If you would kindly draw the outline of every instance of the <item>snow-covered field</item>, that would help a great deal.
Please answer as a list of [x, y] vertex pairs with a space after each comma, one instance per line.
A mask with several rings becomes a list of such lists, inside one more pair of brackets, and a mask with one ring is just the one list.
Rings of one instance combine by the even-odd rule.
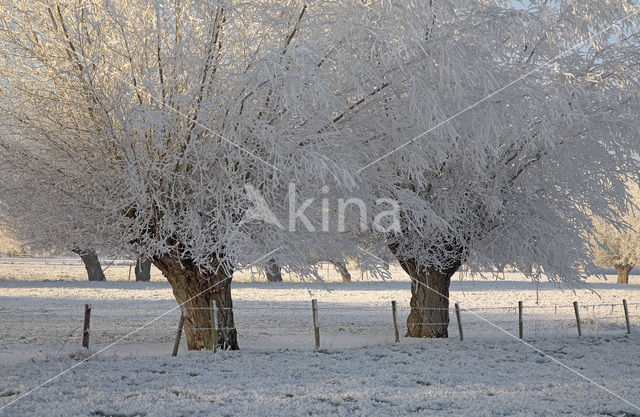
[[[374, 283], [353, 270], [354, 283], [339, 283], [335, 272], [329, 267], [326, 283], [285, 282], [276, 284], [252, 281], [250, 272], [242, 273], [232, 287], [241, 352], [187, 352], [183, 341], [177, 358], [170, 357], [179, 314], [169, 286], [156, 274], [150, 283], [128, 282], [128, 263], [117, 260], [106, 271], [108, 283], [81, 282], [83, 268], [72, 259], [22, 260], [12, 263], [2, 257], [0, 269], [0, 416], [45, 415], [49, 416], [312, 415], [525, 415], [640, 415], [640, 410], [481, 320], [476, 314], [517, 335], [517, 300], [523, 300], [525, 341], [632, 403], [640, 403], [640, 285], [623, 286], [608, 282], [590, 280], [591, 290], [563, 291], [549, 282], [537, 286], [510, 272], [501, 280], [475, 280], [459, 275], [453, 283], [451, 297], [461, 305], [464, 341], [459, 341], [456, 320], [451, 321], [449, 340], [402, 340], [394, 345], [390, 300], [398, 301], [400, 332], [408, 312], [409, 282], [401, 272], [393, 269], [393, 281]], [[160, 315], [168, 314], [84, 363], [78, 361], [88, 355], [79, 347], [84, 303], [92, 304], [91, 352], [97, 352]], [[314, 353], [310, 300], [318, 299], [322, 350]], [[627, 335], [620, 300], [628, 299], [633, 326], [631, 335]], [[572, 303], [579, 300], [584, 336], [578, 339]], [[79, 366], [22, 398], [25, 393], [75, 364]]]

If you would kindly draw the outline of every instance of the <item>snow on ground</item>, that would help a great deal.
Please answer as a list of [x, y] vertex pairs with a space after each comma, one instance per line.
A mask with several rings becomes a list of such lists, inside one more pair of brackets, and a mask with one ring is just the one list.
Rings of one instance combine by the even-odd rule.
[[[179, 314], [177, 309], [24, 398], [2, 407], [87, 356], [79, 347], [84, 303], [92, 304], [91, 351], [96, 352], [176, 306], [169, 285], [157, 278], [148, 283], [127, 282], [128, 263], [120, 262], [120, 276], [103, 283], [80, 282], [67, 271], [78, 266], [50, 266], [53, 261], [22, 261], [23, 275], [50, 277], [45, 281], [15, 279], [5, 269], [0, 276], [0, 366], [0, 416], [45, 415], [49, 416], [310, 415], [445, 415], [466, 416], [523, 415], [640, 415], [637, 409], [482, 321], [474, 313], [517, 335], [517, 300], [523, 300], [525, 307], [525, 340], [633, 403], [640, 403], [640, 285], [619, 285], [590, 279], [591, 290], [562, 291], [555, 283], [541, 283], [538, 288], [515, 273], [506, 273], [503, 280], [475, 280], [458, 275], [452, 286], [451, 297], [461, 304], [464, 341], [459, 341], [454, 313], [448, 340], [403, 340], [394, 345], [390, 300], [398, 301], [401, 331], [408, 313], [409, 283], [401, 271], [393, 270], [393, 281], [373, 282], [352, 270], [355, 282], [341, 284], [330, 267], [325, 283], [286, 282], [274, 284], [252, 281], [249, 273], [242, 274], [233, 285], [234, 305], [241, 352], [187, 352], [183, 341], [177, 358], [170, 357]], [[322, 350], [313, 353], [310, 299], [318, 299]], [[627, 335], [620, 304], [623, 298], [629, 301], [633, 326], [631, 335]], [[584, 336], [578, 339], [572, 303], [576, 299], [580, 302]], [[0, 272], [4, 269], [6, 259], [0, 259]]]
[[[419, 340], [391, 346], [315, 352], [304, 351], [193, 353], [176, 357], [97, 357], [0, 412], [4, 415], [91, 416], [216, 416], [378, 415], [455, 416], [637, 415], [638, 410], [515, 341], [491, 341], [459, 343], [453, 340]], [[625, 337], [549, 340], [538, 343], [541, 348], [625, 398], [636, 402], [640, 396], [640, 367], [637, 358], [638, 335]], [[10, 400], [13, 392], [21, 392], [74, 364], [72, 359], [49, 358], [32, 363], [3, 369], [4, 401]]]

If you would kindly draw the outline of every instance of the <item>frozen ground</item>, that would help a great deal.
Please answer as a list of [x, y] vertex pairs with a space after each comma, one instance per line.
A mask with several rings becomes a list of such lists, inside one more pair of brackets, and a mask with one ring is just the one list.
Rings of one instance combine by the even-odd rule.
[[[390, 346], [314, 352], [305, 351], [193, 353], [176, 357], [97, 357], [0, 412], [4, 415], [91, 416], [203, 416], [374, 415], [495, 416], [567, 415], [622, 416], [637, 415], [640, 411], [627, 404], [515, 341], [487, 341], [457, 344], [454, 340], [421, 340]], [[639, 336], [625, 337], [548, 340], [536, 344], [554, 356], [632, 402], [640, 398], [640, 367], [637, 359]], [[4, 401], [76, 363], [72, 359], [54, 357], [3, 369]]]
[[[232, 285], [242, 352], [186, 352], [184, 343], [177, 358], [170, 357], [179, 311], [174, 311], [26, 397], [2, 408], [34, 387], [77, 363], [85, 354], [79, 347], [84, 302], [92, 305], [91, 352], [96, 352], [177, 305], [167, 284], [159, 279], [146, 283], [126, 282], [128, 266], [123, 260], [117, 268], [125, 274], [107, 278], [117, 282], [91, 283], [72, 277], [73, 266], [51, 268], [53, 261], [22, 261], [22, 274], [32, 276], [39, 274], [49, 281], [23, 280], [3, 270], [0, 282], [0, 416], [45, 415], [49, 416], [312, 415], [436, 415], [441, 416], [548, 415], [640, 415], [640, 408], [633, 407], [482, 321], [474, 313], [515, 334], [517, 330], [516, 302], [523, 299], [525, 307], [525, 340], [631, 402], [640, 403], [640, 285], [623, 286], [601, 281], [590, 282], [593, 290], [561, 291], [555, 284], [543, 283], [537, 288], [517, 274], [506, 274], [503, 280], [456, 280], [452, 286], [452, 297], [463, 307], [462, 318], [465, 340], [457, 340], [457, 322], [452, 321], [449, 340], [406, 340], [394, 345], [390, 301], [398, 301], [401, 329], [408, 310], [409, 282], [398, 270], [391, 282], [357, 281], [349, 284], [334, 282], [336, 275], [329, 267], [326, 284], [253, 282], [247, 273]], [[321, 334], [321, 352], [313, 352], [310, 299], [318, 298]], [[631, 335], [627, 337], [620, 304], [624, 297], [630, 304], [633, 326]], [[571, 302], [579, 300], [585, 336], [578, 338]]]

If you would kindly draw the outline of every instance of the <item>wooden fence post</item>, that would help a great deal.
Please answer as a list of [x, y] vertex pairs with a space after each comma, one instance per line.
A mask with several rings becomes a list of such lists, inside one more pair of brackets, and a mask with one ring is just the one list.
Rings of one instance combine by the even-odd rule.
[[318, 350], [320, 346], [320, 336], [318, 324], [317, 307], [317, 301], [316, 299], [312, 299], [312, 310], [313, 322], [314, 330], [315, 346], [315, 350]]
[[217, 351], [218, 341], [218, 332], [217, 309], [217, 305], [215, 300], [211, 300], [210, 304], [211, 308], [211, 318], [213, 349], [215, 353]]
[[461, 341], [463, 340], [463, 333], [461, 320], [461, 316], [459, 307], [458, 303], [454, 303], [456, 315], [458, 326], [460, 342]]
[[628, 310], [627, 300], [625, 299], [623, 299], [623, 306], [625, 317], [626, 324], [627, 330], [627, 334], [630, 334], [631, 332], [630, 322]]
[[132, 271], [132, 265], [129, 265], [129, 268], [128, 281], [131, 281]]
[[85, 304], [84, 322], [83, 329], [82, 347], [89, 349], [90, 324], [91, 306], [90, 304], [89, 304]]
[[394, 331], [395, 343], [399, 343], [399, 333], [397, 325], [397, 320], [396, 305], [396, 301], [391, 301], [392, 307], [392, 313], [393, 319]]
[[173, 349], [172, 354], [173, 357], [177, 356], [177, 354], [181, 338], [184, 322], [184, 314], [181, 310], [181, 314], [175, 340]]
[[518, 301], [518, 313], [519, 333], [519, 338], [523, 340], [523, 303], [522, 301]]
[[573, 303], [576, 319], [577, 324], [578, 336], [580, 336], [582, 335], [580, 318], [579, 313], [578, 303], [579, 302], [575, 301]]

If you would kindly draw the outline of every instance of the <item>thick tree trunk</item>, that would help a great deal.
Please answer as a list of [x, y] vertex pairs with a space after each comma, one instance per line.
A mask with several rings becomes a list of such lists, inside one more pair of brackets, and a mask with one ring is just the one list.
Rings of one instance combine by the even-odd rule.
[[83, 262], [86, 269], [89, 281], [106, 281], [106, 278], [103, 272], [100, 264], [99, 259], [96, 253], [93, 249], [86, 249], [82, 250], [76, 249], [72, 251], [79, 255]]
[[[171, 284], [175, 298], [182, 307], [185, 315], [184, 329], [189, 350], [213, 349], [215, 343], [220, 349], [238, 350], [237, 333], [235, 327], [231, 294], [231, 284], [232, 272], [230, 267], [226, 272], [221, 266], [217, 272], [209, 272], [201, 271], [192, 261], [166, 255], [155, 259], [153, 263], [163, 274]], [[210, 308], [211, 300], [215, 301], [218, 309], [217, 318], [219, 329], [217, 341], [213, 342]]]
[[412, 278], [411, 290], [410, 313], [407, 319], [407, 332], [406, 337], [448, 337], [449, 313], [449, 287], [451, 278], [461, 264], [441, 272], [428, 267], [421, 267], [415, 268], [415, 260], [410, 259], [400, 263], [403, 268]]
[[283, 281], [280, 267], [274, 259], [269, 259], [266, 264], [265, 271], [266, 277], [268, 282], [281, 282]]
[[341, 275], [342, 279], [342, 282], [351, 282], [351, 276], [349, 272], [348, 271], [346, 264], [343, 262], [332, 262], [336, 269]]
[[151, 260], [138, 258], [136, 261], [135, 274], [136, 281], [150, 282], [150, 276]]
[[[461, 255], [450, 260], [448, 268], [441, 270], [425, 265], [420, 265], [415, 258], [404, 258], [397, 253], [397, 247], [390, 245], [390, 249], [396, 256], [401, 266], [411, 278], [411, 299], [410, 304], [411, 310], [407, 320], [407, 332], [405, 337], [416, 337], [443, 338], [448, 337], [449, 313], [449, 287], [451, 278], [461, 265]], [[456, 255], [462, 254], [462, 250], [450, 253]]]
[[617, 283], [622, 284], [628, 284], [628, 279], [629, 273], [633, 267], [634, 266], [628, 265], [617, 265], [616, 268], [618, 276]]

